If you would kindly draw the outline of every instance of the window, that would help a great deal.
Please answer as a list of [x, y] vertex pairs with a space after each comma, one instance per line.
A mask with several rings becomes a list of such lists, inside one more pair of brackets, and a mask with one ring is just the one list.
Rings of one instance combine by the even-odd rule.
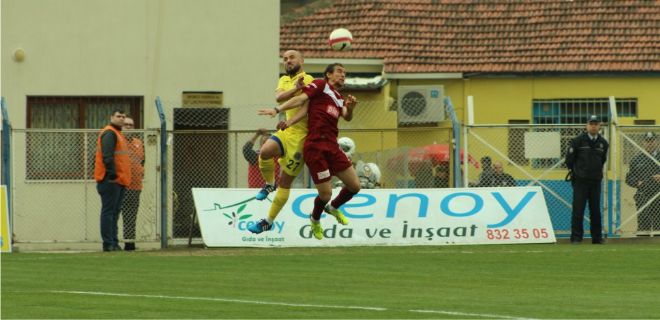
[[[600, 117], [603, 122], [609, 122], [610, 117], [609, 108], [609, 98], [579, 98], [575, 99], [533, 99], [533, 124], [586, 124], [588, 117], [595, 114]], [[623, 117], [637, 117], [637, 98], [616, 98], [616, 107], [618, 116]], [[561, 134], [562, 157], [564, 157], [571, 140], [585, 130], [581, 127], [579, 128], [561, 128], [557, 129], [549, 128], [543, 128], [538, 130], [543, 131], [551, 131], [560, 130]], [[535, 168], [544, 168], [553, 166], [560, 159], [534, 159], [531, 164]]]
[[28, 130], [26, 137], [26, 155], [27, 163], [26, 180], [73, 180], [92, 179], [98, 132], [78, 131], [68, 129], [99, 129], [107, 125], [111, 112], [116, 109], [122, 109], [134, 118], [137, 127], [141, 127], [143, 104], [143, 97], [56, 97], [32, 96], [27, 98], [27, 128], [42, 130]]
[[[608, 122], [610, 117], [609, 112], [609, 98], [581, 98], [579, 99], [533, 99], [533, 120], [535, 124], [585, 124], [589, 116], [594, 114], [599, 116], [604, 122]], [[621, 117], [637, 117], [637, 98], [616, 98], [616, 104], [617, 114]]]

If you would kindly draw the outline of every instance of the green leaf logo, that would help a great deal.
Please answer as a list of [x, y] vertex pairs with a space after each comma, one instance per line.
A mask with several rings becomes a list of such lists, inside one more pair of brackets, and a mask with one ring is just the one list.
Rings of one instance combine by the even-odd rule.
[[203, 211], [211, 211], [224, 210], [238, 206], [237, 211], [226, 212], [222, 212], [223, 216], [224, 216], [229, 220], [227, 224], [236, 229], [237, 222], [242, 220], [246, 220], [254, 215], [244, 212], [247, 207], [248, 203], [256, 199], [253, 197], [246, 200], [241, 201], [232, 205], [224, 206], [218, 203], [214, 203], [212, 209], [207, 209]]

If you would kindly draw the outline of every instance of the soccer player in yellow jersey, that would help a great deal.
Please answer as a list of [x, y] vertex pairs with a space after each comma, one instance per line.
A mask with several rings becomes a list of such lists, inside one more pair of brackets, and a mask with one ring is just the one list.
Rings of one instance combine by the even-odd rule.
[[[259, 167], [266, 183], [256, 196], [256, 200], [264, 200], [270, 192], [277, 191], [272, 203], [267, 217], [248, 227], [249, 231], [256, 234], [270, 230], [273, 222], [289, 198], [290, 188], [293, 181], [304, 168], [303, 147], [308, 130], [306, 117], [285, 130], [277, 131], [261, 146], [259, 158]], [[287, 50], [282, 57], [286, 74], [279, 79], [278, 86], [276, 90], [276, 100], [280, 104], [301, 93], [301, 89], [314, 80], [312, 76], [306, 74], [303, 69], [303, 58], [300, 52], [293, 50]], [[279, 162], [282, 169], [279, 186], [275, 186], [274, 157], [279, 157]], [[299, 110], [299, 106], [286, 111], [286, 118], [291, 120]]]

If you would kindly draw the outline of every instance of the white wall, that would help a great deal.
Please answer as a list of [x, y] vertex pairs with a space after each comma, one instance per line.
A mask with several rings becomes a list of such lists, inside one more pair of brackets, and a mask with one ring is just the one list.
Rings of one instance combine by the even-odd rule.
[[[136, 95], [145, 97], [145, 127], [159, 126], [152, 100], [159, 95], [169, 108], [180, 104], [182, 91], [223, 91], [225, 105], [232, 107], [231, 129], [251, 129], [269, 125], [273, 120], [252, 116], [260, 105], [274, 105], [274, 89], [278, 78], [279, 22], [279, 0], [218, 1], [214, 0], [181, 1], [177, 0], [2, 0], [2, 95], [6, 97], [10, 110], [10, 117], [14, 128], [25, 128], [26, 95]], [[16, 48], [23, 48], [26, 54], [24, 62], [16, 62], [11, 58]]]

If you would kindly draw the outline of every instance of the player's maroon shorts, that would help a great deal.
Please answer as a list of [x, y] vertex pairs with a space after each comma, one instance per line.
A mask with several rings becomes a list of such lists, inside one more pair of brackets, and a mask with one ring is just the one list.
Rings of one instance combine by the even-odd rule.
[[312, 178], [315, 184], [323, 183], [330, 180], [332, 175], [345, 170], [352, 166], [352, 164], [345, 154], [341, 150], [336, 140], [319, 139], [311, 140], [307, 139], [305, 142], [303, 151], [305, 162], [309, 169]]

